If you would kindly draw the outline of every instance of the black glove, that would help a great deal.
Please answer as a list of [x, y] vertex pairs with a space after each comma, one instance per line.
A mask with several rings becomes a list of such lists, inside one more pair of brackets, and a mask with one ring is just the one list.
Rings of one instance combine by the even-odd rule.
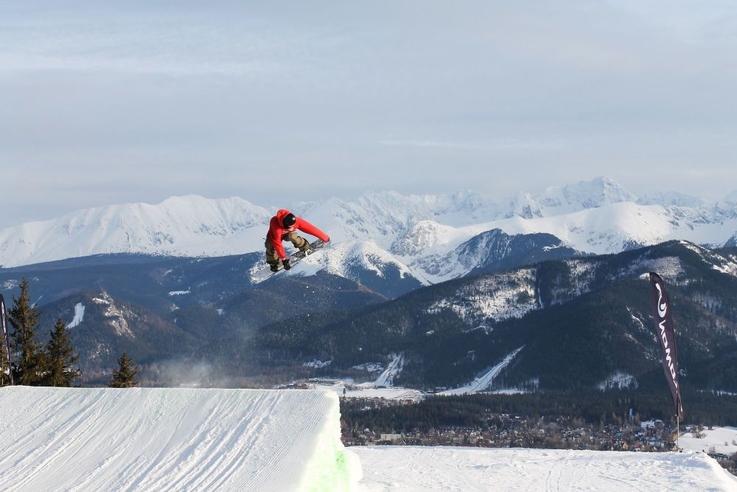
[[288, 270], [292, 267], [290, 265], [290, 261], [289, 259], [286, 259], [282, 260], [284, 270]]

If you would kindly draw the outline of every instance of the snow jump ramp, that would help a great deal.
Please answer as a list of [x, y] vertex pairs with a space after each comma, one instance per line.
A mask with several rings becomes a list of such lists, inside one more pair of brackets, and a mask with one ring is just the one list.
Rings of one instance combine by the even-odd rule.
[[2, 490], [25, 491], [312, 491], [352, 490], [361, 477], [360, 463], [355, 455], [345, 449], [340, 441], [339, 399], [334, 393], [308, 390], [257, 390], [133, 388], [127, 389], [6, 387], [0, 389], [0, 480]]

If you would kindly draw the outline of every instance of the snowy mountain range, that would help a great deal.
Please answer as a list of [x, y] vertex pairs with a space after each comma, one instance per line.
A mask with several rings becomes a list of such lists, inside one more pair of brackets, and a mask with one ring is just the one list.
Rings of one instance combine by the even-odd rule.
[[683, 241], [669, 242], [614, 254], [542, 262], [493, 273], [474, 275], [415, 290], [409, 294], [359, 311], [347, 311], [316, 317], [310, 313], [264, 326], [259, 331], [260, 350], [273, 358], [280, 352], [283, 360], [307, 359], [329, 362], [331, 375], [372, 361], [385, 360], [392, 354], [403, 353], [401, 374], [394, 375], [394, 384], [420, 389], [429, 383], [463, 393], [483, 387], [488, 391], [631, 387], [648, 391], [661, 386], [663, 377], [656, 335], [652, 325], [648, 272], [657, 271], [667, 279], [670, 294], [677, 304], [678, 343], [684, 386], [733, 393], [737, 391], [737, 327], [734, 307], [737, 296], [737, 258], [732, 247], [720, 253]]
[[[716, 203], [675, 193], [637, 197], [607, 177], [547, 189], [541, 193], [520, 192], [501, 201], [470, 192], [459, 192], [452, 195], [403, 195], [393, 192], [370, 192], [351, 202], [332, 198], [319, 202], [284, 205], [331, 235], [331, 247], [312, 262], [312, 271], [323, 270], [349, 278], [356, 265], [380, 273], [389, 269], [428, 285], [468, 274], [483, 267], [484, 258], [476, 254], [479, 242], [489, 241], [490, 230], [503, 235], [507, 245], [497, 255], [512, 254], [516, 248], [509, 247], [510, 238], [520, 235], [549, 234], [545, 251], [563, 247], [582, 254], [613, 253], [678, 238], [711, 247], [737, 244], [737, 192]], [[134, 203], [82, 210], [52, 220], [26, 223], [0, 230], [0, 265], [5, 268], [102, 254], [123, 253], [186, 257], [217, 257], [263, 251], [263, 239], [274, 211], [239, 198], [209, 199], [194, 195], [170, 198], [157, 205]]]
[[[600, 387], [617, 378], [645, 387], [662, 383], [654, 336], [648, 328], [651, 308], [643, 275], [657, 270], [669, 284], [686, 328], [679, 332], [691, 385], [722, 391], [737, 392], [736, 319], [733, 308], [737, 294], [735, 248], [709, 249], [698, 245], [722, 246], [734, 242], [735, 214], [733, 201], [711, 205], [670, 195], [670, 205], [641, 203], [605, 178], [507, 202], [506, 208], [473, 195], [407, 197], [392, 193], [367, 194], [353, 203], [336, 200], [292, 208], [332, 235], [331, 245], [263, 282], [254, 281], [265, 269], [261, 247], [271, 212], [240, 200], [213, 201], [197, 197], [173, 198], [158, 206], [121, 206], [73, 214], [64, 220], [27, 225], [25, 240], [4, 238], [4, 254], [14, 247], [66, 260], [0, 268], [0, 282], [9, 300], [23, 278], [30, 279], [31, 296], [44, 313], [41, 324], [48, 328], [60, 317], [68, 323], [83, 360], [86, 382], [102, 382], [124, 350], [141, 362], [152, 382], [162, 382], [161, 363], [173, 360], [188, 367], [203, 359], [219, 369], [212, 373], [242, 378], [260, 374], [264, 367], [278, 367], [282, 377], [308, 372], [365, 374], [355, 368], [402, 358], [402, 385], [415, 388], [462, 388], [468, 381], [519, 388]], [[252, 251], [236, 251], [235, 244]], [[673, 237], [692, 238], [660, 242]]]

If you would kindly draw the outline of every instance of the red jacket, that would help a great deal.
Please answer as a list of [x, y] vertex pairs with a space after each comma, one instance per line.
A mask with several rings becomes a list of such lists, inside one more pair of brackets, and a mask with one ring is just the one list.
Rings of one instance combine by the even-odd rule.
[[286, 229], [282, 224], [283, 218], [292, 212], [285, 209], [280, 209], [270, 221], [269, 230], [267, 236], [271, 241], [279, 258], [284, 259], [287, 257], [282, 242], [283, 235], [295, 230], [299, 230], [316, 237], [326, 242], [330, 240], [329, 236], [318, 228], [300, 217], [296, 217], [296, 223], [292, 226]]

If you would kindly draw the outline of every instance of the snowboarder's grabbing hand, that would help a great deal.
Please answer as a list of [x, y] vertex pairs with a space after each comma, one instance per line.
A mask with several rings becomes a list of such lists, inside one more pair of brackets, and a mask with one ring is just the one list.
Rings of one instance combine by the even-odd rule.
[[265, 243], [266, 253], [266, 261], [270, 266], [272, 272], [278, 271], [280, 260], [285, 270], [289, 270], [291, 267], [285, 251], [282, 242], [286, 240], [290, 241], [294, 246], [306, 254], [310, 253], [310, 242], [297, 234], [296, 229], [314, 236], [326, 242], [330, 241], [329, 236], [318, 228], [302, 218], [296, 216], [288, 210], [284, 209], [280, 209], [271, 219]]

